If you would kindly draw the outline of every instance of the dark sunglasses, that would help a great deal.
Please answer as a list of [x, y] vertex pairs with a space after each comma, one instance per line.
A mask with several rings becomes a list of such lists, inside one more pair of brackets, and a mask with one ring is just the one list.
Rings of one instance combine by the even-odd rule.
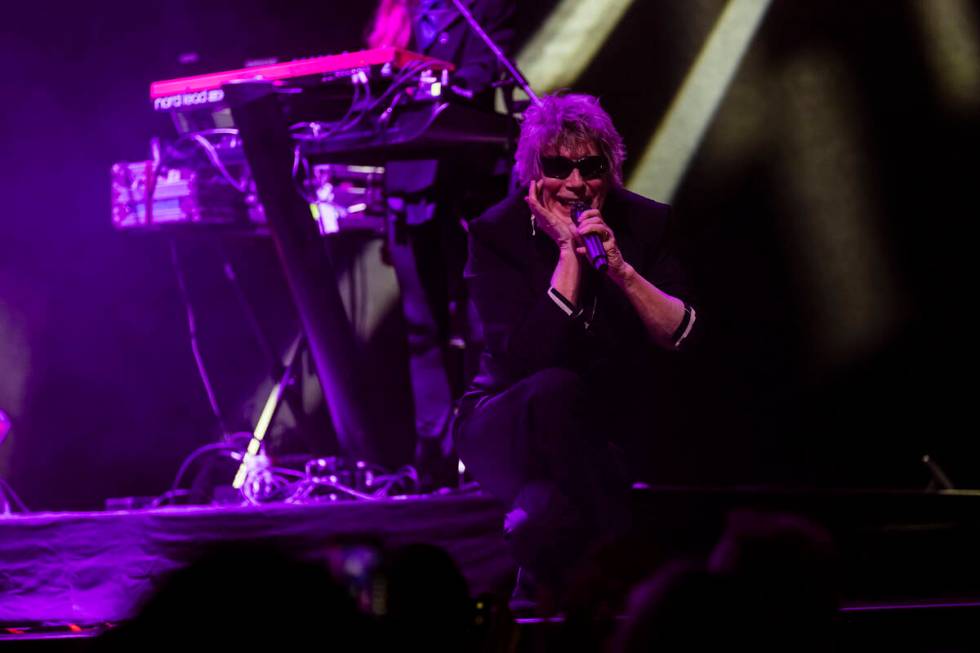
[[602, 177], [607, 172], [607, 162], [605, 157], [601, 155], [591, 155], [574, 160], [563, 156], [541, 156], [541, 165], [544, 176], [557, 179], [565, 179], [577, 168], [582, 178], [588, 180], [596, 179]]

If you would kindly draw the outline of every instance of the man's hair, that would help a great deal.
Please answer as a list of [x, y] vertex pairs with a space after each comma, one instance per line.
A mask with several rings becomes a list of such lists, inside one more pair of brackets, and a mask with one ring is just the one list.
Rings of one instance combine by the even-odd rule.
[[625, 158], [625, 149], [622, 138], [615, 128], [609, 115], [601, 108], [598, 98], [583, 94], [560, 94], [541, 97], [541, 105], [533, 104], [525, 112], [516, 154], [516, 171], [521, 184], [526, 185], [542, 176], [540, 158], [542, 154], [557, 153], [563, 147], [573, 150], [594, 143], [608, 163], [607, 179], [615, 186], [622, 186], [622, 165]]

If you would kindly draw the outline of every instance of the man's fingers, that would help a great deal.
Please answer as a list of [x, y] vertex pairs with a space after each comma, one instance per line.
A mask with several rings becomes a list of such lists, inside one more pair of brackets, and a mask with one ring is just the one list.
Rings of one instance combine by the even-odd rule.
[[530, 184], [527, 196], [525, 198], [526, 202], [534, 209], [537, 208], [536, 189], [534, 180]]
[[583, 235], [590, 233], [596, 233], [602, 241], [611, 240], [611, 231], [603, 224], [591, 223], [589, 224], [580, 224], [578, 227], [578, 234]]
[[600, 214], [596, 212], [595, 214], [587, 217], [580, 218], [579, 225], [582, 226], [590, 224], [596, 224], [604, 226], [607, 226]]

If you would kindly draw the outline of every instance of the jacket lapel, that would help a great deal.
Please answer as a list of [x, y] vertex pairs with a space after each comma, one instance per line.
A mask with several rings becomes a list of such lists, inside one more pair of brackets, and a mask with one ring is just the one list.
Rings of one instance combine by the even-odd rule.
[[[434, 26], [435, 35], [425, 47], [420, 49], [420, 53], [433, 55], [435, 51], [441, 51], [454, 52], [457, 46], [456, 41], [461, 38], [468, 26], [460, 26], [463, 28], [448, 33], [448, 40], [444, 43], [440, 43], [440, 36], [458, 23], [463, 20], [462, 16], [456, 9], [451, 0], [445, 0], [442, 5], [446, 8]], [[472, 6], [476, 0], [464, 0], [462, 4], [472, 11]]]

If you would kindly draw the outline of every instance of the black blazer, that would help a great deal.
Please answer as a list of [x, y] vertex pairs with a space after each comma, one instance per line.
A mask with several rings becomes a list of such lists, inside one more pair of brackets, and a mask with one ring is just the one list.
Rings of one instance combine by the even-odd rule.
[[[658, 350], [623, 293], [605, 275], [587, 269], [580, 298], [583, 316], [572, 320], [547, 294], [559, 251], [553, 241], [539, 230], [532, 236], [529, 210], [524, 200], [526, 188], [503, 201], [469, 224], [469, 257], [465, 274], [482, 328], [485, 345], [473, 389], [495, 392], [535, 372], [550, 367], [562, 367], [585, 373], [608, 373], [610, 365], [624, 370], [634, 367], [640, 374]], [[682, 271], [670, 248], [671, 207], [622, 189], [611, 189], [601, 210], [627, 262], [662, 291], [686, 301], [690, 298]]]
[[[499, 71], [497, 59], [491, 51], [453, 7], [449, 0], [442, 3], [450, 8], [446, 21], [440, 28], [438, 36], [427, 47], [419, 49], [421, 53], [453, 63], [457, 66], [454, 76], [455, 83], [476, 94], [475, 103], [492, 105], [492, 83], [497, 79]], [[507, 55], [511, 57], [514, 40], [514, 32], [512, 23], [515, 0], [464, 0], [464, 5], [471, 11], [478, 22]]]

